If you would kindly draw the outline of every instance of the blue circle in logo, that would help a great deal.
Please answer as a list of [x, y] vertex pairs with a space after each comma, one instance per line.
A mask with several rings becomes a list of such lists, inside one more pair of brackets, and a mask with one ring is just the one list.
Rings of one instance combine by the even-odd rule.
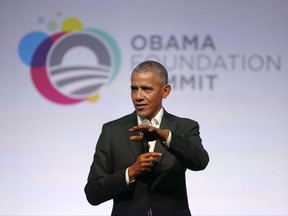
[[34, 55], [36, 50], [43, 41], [49, 37], [48, 35], [42, 32], [33, 32], [26, 34], [21, 40], [18, 48], [18, 52], [22, 61], [26, 64], [26, 65], [31, 66], [33, 58]]

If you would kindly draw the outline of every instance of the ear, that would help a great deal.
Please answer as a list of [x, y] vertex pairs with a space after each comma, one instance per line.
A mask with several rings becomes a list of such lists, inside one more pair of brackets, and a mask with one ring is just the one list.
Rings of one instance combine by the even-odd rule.
[[163, 85], [162, 92], [162, 98], [166, 98], [170, 93], [172, 89], [170, 85], [168, 84], [164, 86]]

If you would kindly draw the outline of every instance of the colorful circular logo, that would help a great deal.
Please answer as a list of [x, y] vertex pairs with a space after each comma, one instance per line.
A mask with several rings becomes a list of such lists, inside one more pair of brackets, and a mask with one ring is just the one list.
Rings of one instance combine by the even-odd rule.
[[[95, 29], [84, 29], [80, 20], [76, 18], [67, 18], [62, 25], [62, 31], [50, 36], [42, 32], [30, 32], [22, 38], [19, 44], [19, 54], [23, 62], [31, 68], [32, 81], [39, 92], [46, 98], [56, 103], [63, 104], [72, 104], [87, 100], [93, 102], [99, 98], [99, 89], [104, 85], [112, 82], [119, 72], [121, 59], [120, 51], [116, 43], [111, 36], [101, 30]], [[49, 23], [50, 28], [54, 27], [55, 23]]]

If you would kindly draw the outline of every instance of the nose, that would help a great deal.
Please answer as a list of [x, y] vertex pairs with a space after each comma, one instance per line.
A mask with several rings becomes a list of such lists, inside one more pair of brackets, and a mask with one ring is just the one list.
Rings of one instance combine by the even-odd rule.
[[143, 93], [141, 89], [138, 89], [136, 93], [135, 98], [138, 102], [139, 101], [143, 99]]

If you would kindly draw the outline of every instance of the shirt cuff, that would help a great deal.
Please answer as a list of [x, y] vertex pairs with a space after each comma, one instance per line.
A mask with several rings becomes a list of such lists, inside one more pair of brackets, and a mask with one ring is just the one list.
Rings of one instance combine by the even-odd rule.
[[135, 179], [131, 181], [129, 181], [129, 177], [128, 173], [129, 167], [128, 167], [125, 172], [125, 178], [127, 185], [129, 185], [135, 181]]
[[168, 148], [170, 147], [171, 137], [172, 139], [172, 134], [170, 130], [166, 129], [169, 133], [168, 137], [166, 142], [161, 142], [162, 144]]

